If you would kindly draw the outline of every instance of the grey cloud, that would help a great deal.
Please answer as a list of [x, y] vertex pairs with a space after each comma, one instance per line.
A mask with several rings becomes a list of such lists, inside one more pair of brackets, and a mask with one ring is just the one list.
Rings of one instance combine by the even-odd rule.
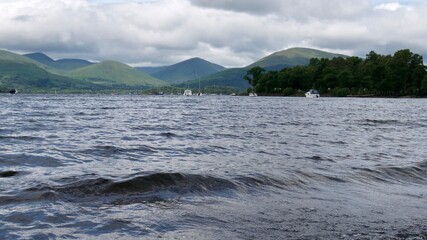
[[11, 18], [15, 21], [20, 22], [27, 22], [32, 21], [34, 17], [29, 15], [18, 15], [18, 16]]
[[196, 6], [209, 8], [213, 8], [232, 11], [245, 12], [263, 14], [267, 14], [273, 12], [282, 6], [281, 1], [271, 1], [263, 0], [265, 1], [253, 0], [247, 0], [242, 3], [241, 1], [225, 0], [218, 0], [214, 1], [208, 0], [190, 0], [190, 2]]
[[196, 6], [223, 10], [265, 15], [271, 14], [286, 18], [300, 19], [315, 18], [331, 18], [342, 17], [342, 18], [359, 16], [371, 8], [371, 1], [367, 0], [348, 0], [344, 1], [340, 0], [316, 1], [308, 0], [263, 0], [265, 1], [253, 0], [238, 1], [232, 0], [218, 0], [214, 1], [206, 0], [190, 0], [190, 2]]
[[394, 52], [398, 48], [412, 48], [419, 53], [427, 52], [427, 47], [424, 43], [427, 38], [427, 33], [422, 27], [427, 24], [424, 14], [427, 10], [426, 4], [421, 3], [392, 11], [377, 8], [368, 0], [320, 0], [316, 1], [302, 0], [233, 1], [175, 0], [160, 0], [149, 3], [126, 2], [111, 4], [90, 4], [85, 0], [44, 0], [42, 6], [38, 0], [16, 0], [8, 3], [0, 0], [0, 9], [7, 9], [0, 17], [0, 48], [28, 52], [42, 51], [55, 58], [78, 57], [94, 60], [117, 60], [130, 64], [166, 65], [197, 56], [228, 66], [244, 66], [272, 52], [295, 46], [319, 48], [341, 53], [363, 55], [371, 50]]

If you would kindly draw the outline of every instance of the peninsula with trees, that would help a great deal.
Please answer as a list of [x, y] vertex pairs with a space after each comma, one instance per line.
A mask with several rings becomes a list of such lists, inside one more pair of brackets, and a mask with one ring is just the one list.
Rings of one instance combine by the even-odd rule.
[[255, 66], [248, 70], [244, 78], [251, 84], [253, 89], [259, 94], [266, 95], [283, 95], [287, 96], [302, 95], [304, 91], [312, 88], [317, 89], [324, 95], [343, 97], [344, 96], [399, 97], [405, 96], [418, 97], [423, 97], [427, 96], [427, 80], [426, 67], [423, 62], [423, 56], [412, 52], [408, 49], [396, 51], [393, 55], [382, 55], [378, 54], [373, 51], [367, 54], [365, 59], [358, 57], [354, 57], [312, 58], [308, 65], [300, 65], [292, 67], [287, 67], [280, 70], [268, 70], [259, 66]]

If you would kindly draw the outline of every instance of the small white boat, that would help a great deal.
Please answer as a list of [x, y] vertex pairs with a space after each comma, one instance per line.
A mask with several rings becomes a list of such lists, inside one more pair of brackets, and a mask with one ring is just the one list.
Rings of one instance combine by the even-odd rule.
[[186, 89], [183, 94], [185, 96], [192, 96], [193, 95], [191, 90], [190, 89]]
[[257, 97], [257, 94], [254, 92], [252, 92], [248, 94], [250, 95], [248, 96], [253, 97]]
[[305, 93], [306, 98], [319, 98], [320, 96], [320, 95], [319, 91], [312, 89], [311, 90]]

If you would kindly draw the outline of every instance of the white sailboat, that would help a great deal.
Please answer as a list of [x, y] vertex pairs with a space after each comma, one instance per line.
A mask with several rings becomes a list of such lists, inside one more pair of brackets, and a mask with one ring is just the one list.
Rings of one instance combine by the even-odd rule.
[[197, 95], [198, 96], [202, 96], [202, 93], [200, 89], [200, 77], [199, 79], [199, 89]]

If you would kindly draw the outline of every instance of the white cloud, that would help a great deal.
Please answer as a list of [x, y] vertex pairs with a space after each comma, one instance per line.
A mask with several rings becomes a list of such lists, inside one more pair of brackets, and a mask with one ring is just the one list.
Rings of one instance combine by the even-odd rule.
[[409, 48], [418, 53], [427, 53], [427, 33], [423, 28], [427, 23], [425, 16], [427, 6], [423, 1], [399, 3], [364, 0], [267, 0], [263, 1], [253, 0], [240, 1], [228, 0], [209, 1], [203, 0], [144, 0], [134, 1], [112, 0], [24, 0], [6, 1], [0, 0], [0, 48], [23, 52], [42, 51], [55, 58], [76, 57], [97, 60], [113, 59], [132, 64], [160, 65], [173, 63], [197, 56], [219, 64], [230, 66], [244, 66], [270, 53], [292, 46], [314, 47], [341, 53], [363, 55], [371, 50], [389, 54], [401, 48]]
[[404, 8], [404, 6], [397, 2], [394, 2], [390, 3], [384, 3], [379, 5], [374, 8], [376, 10], [383, 10], [392, 11], [396, 11], [402, 8]]

